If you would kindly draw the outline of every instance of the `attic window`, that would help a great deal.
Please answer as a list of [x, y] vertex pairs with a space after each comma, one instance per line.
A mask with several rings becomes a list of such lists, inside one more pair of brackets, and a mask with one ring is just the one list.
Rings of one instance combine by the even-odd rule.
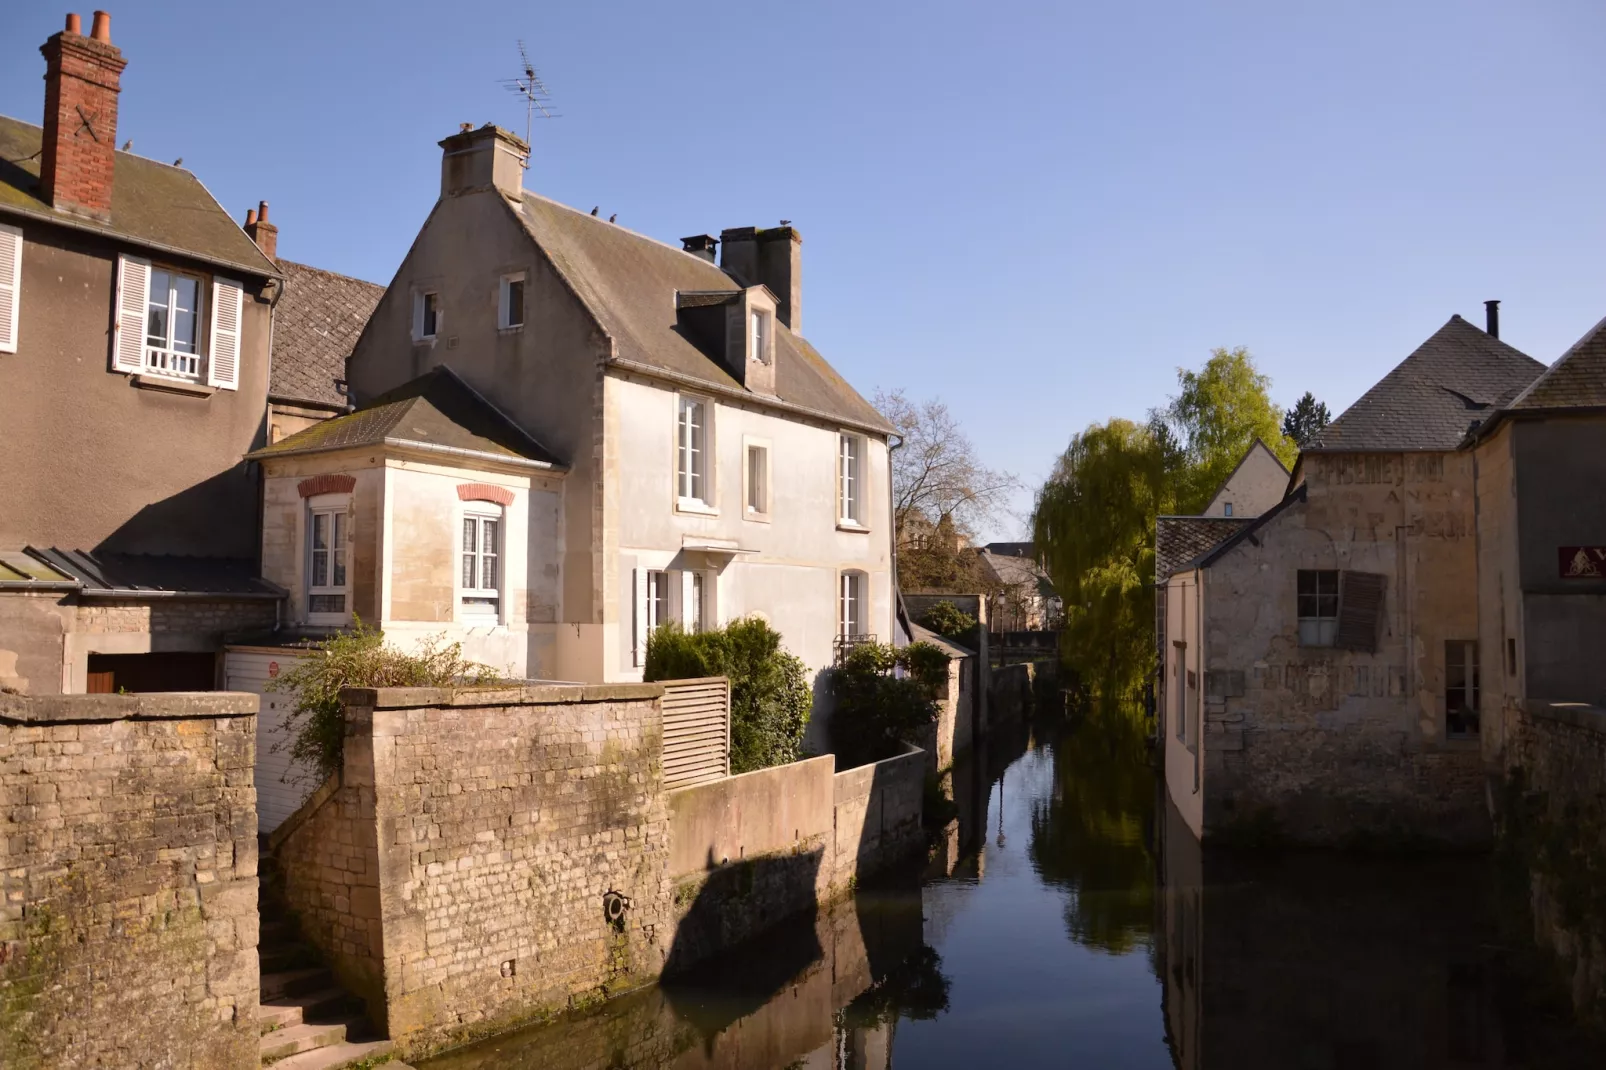
[[525, 273], [519, 272], [502, 276], [500, 283], [499, 297], [498, 328], [504, 330], [516, 330], [523, 326], [525, 319]]
[[761, 311], [752, 311], [750, 318], [750, 359], [766, 364], [770, 362], [770, 345], [771, 327], [769, 314]]

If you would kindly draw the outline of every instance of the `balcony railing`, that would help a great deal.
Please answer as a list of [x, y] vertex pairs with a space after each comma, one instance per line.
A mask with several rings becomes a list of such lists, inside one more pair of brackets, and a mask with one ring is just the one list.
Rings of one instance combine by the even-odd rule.
[[157, 347], [146, 346], [145, 355], [145, 368], [155, 374], [187, 379], [198, 379], [200, 374], [198, 354], [180, 352]]

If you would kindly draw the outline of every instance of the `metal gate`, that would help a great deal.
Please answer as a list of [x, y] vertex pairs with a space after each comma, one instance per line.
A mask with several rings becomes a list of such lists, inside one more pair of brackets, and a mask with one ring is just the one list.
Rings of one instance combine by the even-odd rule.
[[663, 716], [663, 780], [666, 790], [720, 779], [730, 775], [730, 700], [729, 681], [724, 676], [689, 680], [664, 681]]

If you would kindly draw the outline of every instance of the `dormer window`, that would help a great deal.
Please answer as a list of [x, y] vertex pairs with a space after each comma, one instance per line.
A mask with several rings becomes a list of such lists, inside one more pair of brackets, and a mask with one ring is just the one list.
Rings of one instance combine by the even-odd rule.
[[414, 293], [413, 334], [415, 341], [433, 341], [437, 335], [439, 323], [439, 301], [437, 292], [422, 291]]
[[755, 310], [750, 315], [750, 358], [761, 363], [768, 364], [771, 358], [770, 351], [771, 323], [769, 313]]

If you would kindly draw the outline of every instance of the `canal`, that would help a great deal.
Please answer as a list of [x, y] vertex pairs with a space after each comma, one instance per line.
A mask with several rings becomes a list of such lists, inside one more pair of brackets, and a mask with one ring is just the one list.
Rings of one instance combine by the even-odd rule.
[[1569, 1025], [1563, 995], [1546, 983], [1522, 933], [1522, 915], [1486, 857], [1369, 856], [1308, 853], [1236, 855], [1199, 849], [1169, 810], [1140, 745], [1130, 734], [1021, 727], [996, 733], [956, 766], [946, 788], [954, 806], [923, 870], [894, 875], [814, 918], [796, 919], [748, 947], [671, 982], [541, 1026], [493, 1038], [419, 1064], [421, 1070], [632, 1070], [666, 1068], [869, 1070], [992, 1066], [1308, 1070], [1606, 1066], [1606, 1051]]

